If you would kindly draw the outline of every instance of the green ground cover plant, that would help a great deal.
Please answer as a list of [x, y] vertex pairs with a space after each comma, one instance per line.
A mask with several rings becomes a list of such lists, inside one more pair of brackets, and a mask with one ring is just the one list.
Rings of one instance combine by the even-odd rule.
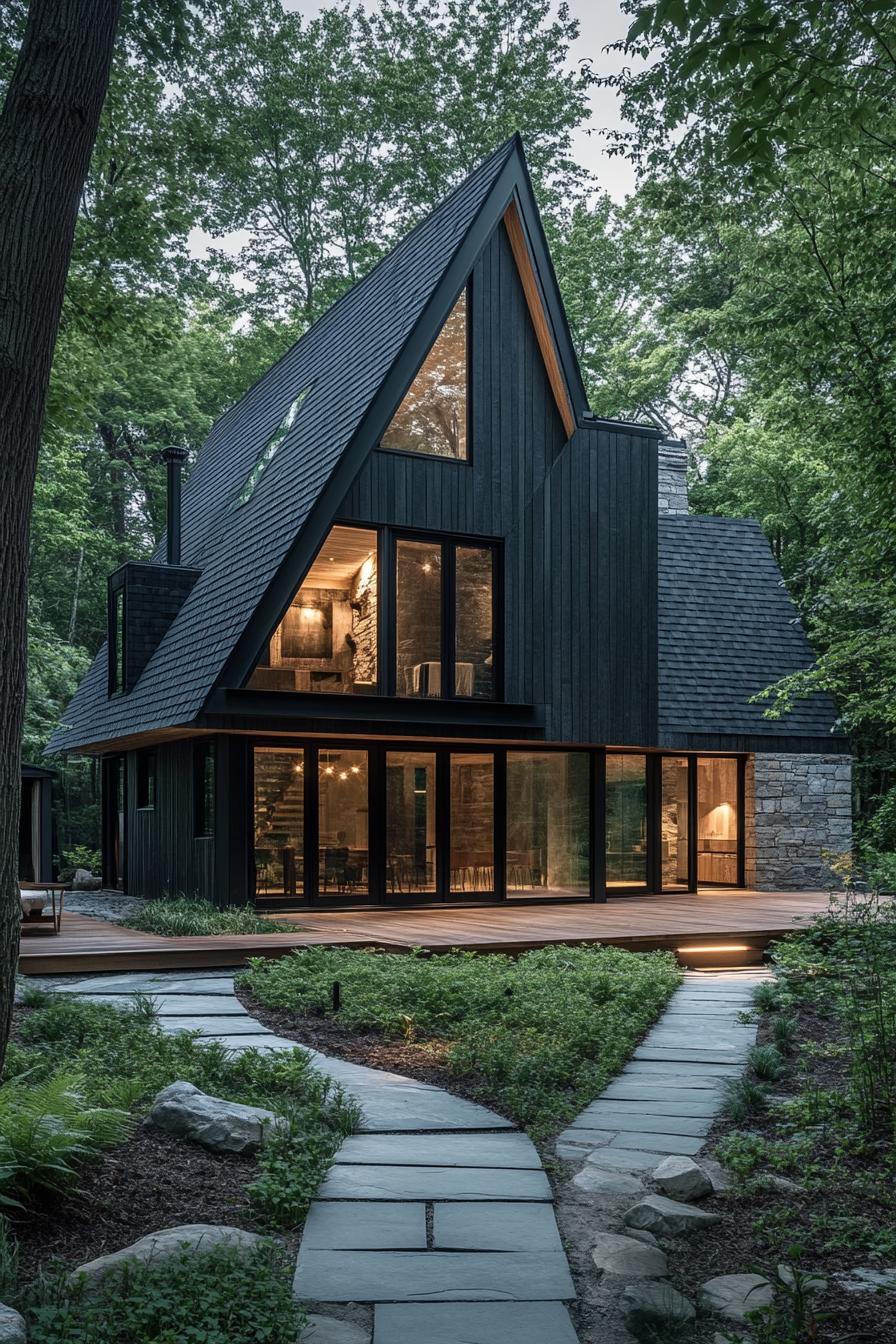
[[296, 925], [275, 922], [258, 915], [252, 905], [220, 909], [211, 902], [196, 898], [182, 897], [147, 900], [139, 910], [123, 921], [127, 926], [146, 932], [171, 937], [196, 935], [201, 936], [232, 934], [264, 934], [295, 931]]
[[[284, 1230], [299, 1225], [340, 1141], [357, 1126], [357, 1107], [310, 1066], [308, 1055], [301, 1050], [269, 1053], [250, 1050], [233, 1057], [220, 1045], [190, 1034], [164, 1035], [154, 1020], [151, 1001], [145, 1000], [126, 1010], [65, 995], [43, 1000], [31, 993], [31, 1007], [8, 1051], [0, 1097], [0, 1197], [35, 1202], [56, 1177], [69, 1189], [77, 1167], [96, 1159], [103, 1147], [123, 1140], [132, 1115], [142, 1114], [157, 1091], [180, 1078], [212, 1094], [248, 1104], [263, 1105], [287, 1117], [289, 1126], [266, 1145], [258, 1159], [258, 1174], [249, 1191], [258, 1219], [272, 1228]], [[32, 1139], [35, 1126], [64, 1146], [65, 1167], [46, 1176], [46, 1150]], [[34, 1113], [33, 1123], [4, 1126], [4, 1092]], [[89, 1122], [90, 1142], [82, 1138]]]
[[262, 1244], [246, 1256], [229, 1247], [219, 1247], [198, 1254], [187, 1251], [164, 1262], [145, 1264], [131, 1262], [108, 1274], [90, 1291], [73, 1287], [62, 1277], [37, 1285], [29, 1300], [21, 1303], [28, 1315], [30, 1344], [222, 1344], [295, 1344], [307, 1317], [292, 1297], [289, 1268], [279, 1247]]
[[[517, 957], [456, 951], [433, 957], [320, 947], [303, 949], [274, 962], [256, 959], [241, 983], [263, 1007], [290, 1012], [295, 1019], [328, 1017], [348, 1031], [371, 1032], [421, 1045], [429, 1041], [448, 1047], [446, 1057], [451, 1073], [474, 1083], [484, 1102], [492, 1102], [539, 1138], [557, 1131], [603, 1088], [626, 1061], [640, 1036], [657, 1017], [682, 976], [673, 955], [660, 952], [635, 954], [611, 948], [575, 948], [559, 946], [529, 952]], [[339, 1008], [333, 1011], [333, 984], [339, 984]]]

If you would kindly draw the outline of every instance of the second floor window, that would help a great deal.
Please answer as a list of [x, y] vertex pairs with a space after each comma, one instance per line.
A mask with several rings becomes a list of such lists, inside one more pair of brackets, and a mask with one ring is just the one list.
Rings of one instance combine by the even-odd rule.
[[467, 290], [461, 294], [382, 437], [380, 446], [385, 449], [462, 460], [468, 459], [468, 353]]
[[396, 692], [399, 696], [491, 699], [496, 695], [494, 547], [399, 538], [395, 546], [395, 616]]

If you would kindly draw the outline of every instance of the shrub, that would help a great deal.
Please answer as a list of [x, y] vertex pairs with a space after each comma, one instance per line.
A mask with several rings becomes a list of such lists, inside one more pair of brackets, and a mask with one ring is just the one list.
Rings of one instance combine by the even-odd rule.
[[125, 921], [128, 926], [142, 931], [171, 937], [196, 935], [200, 936], [230, 934], [264, 934], [295, 931], [295, 925], [276, 923], [257, 914], [252, 905], [220, 909], [208, 901], [185, 897], [147, 900], [142, 907]]
[[784, 1068], [784, 1061], [781, 1054], [775, 1045], [766, 1044], [753, 1046], [749, 1052], [749, 1065], [758, 1078], [768, 1081], [773, 1081], [779, 1078]]
[[292, 1296], [289, 1268], [280, 1253], [264, 1243], [247, 1256], [228, 1246], [197, 1253], [186, 1250], [177, 1257], [151, 1264], [131, 1262], [109, 1273], [89, 1291], [83, 1286], [74, 1287], [63, 1278], [45, 1286], [31, 1306], [26, 1305], [30, 1344], [185, 1344], [190, 1341], [213, 1344], [294, 1344], [307, 1318]]
[[86, 1097], [82, 1079], [72, 1073], [57, 1073], [33, 1085], [26, 1074], [0, 1085], [0, 1200], [7, 1205], [31, 1206], [45, 1196], [66, 1194], [76, 1186], [80, 1168], [97, 1158], [103, 1150], [124, 1140], [131, 1128], [131, 1117], [123, 1110], [91, 1105]]
[[723, 1108], [728, 1117], [736, 1123], [741, 1123], [745, 1120], [764, 1111], [767, 1106], [767, 1094], [764, 1088], [748, 1077], [744, 1076], [728, 1080], [725, 1086]]
[[61, 881], [70, 881], [77, 869], [83, 869], [98, 875], [102, 872], [102, 856], [100, 852], [85, 846], [80, 845], [62, 852], [62, 862], [59, 868], [59, 877]]
[[[244, 982], [262, 1004], [304, 1015], [330, 1015], [350, 1030], [374, 1030], [394, 1039], [446, 1042], [448, 1066], [458, 1075], [474, 1079], [482, 1095], [494, 1101], [520, 1123], [541, 1135], [555, 1130], [597, 1094], [628, 1057], [635, 1043], [657, 1016], [680, 981], [680, 971], [672, 955], [664, 953], [634, 954], [611, 948], [574, 948], [558, 946], [526, 953], [518, 958], [455, 951], [428, 959], [419, 954], [374, 953], [326, 947], [302, 949], [273, 963], [257, 958]], [[333, 982], [340, 983], [340, 1009], [332, 1015]]]

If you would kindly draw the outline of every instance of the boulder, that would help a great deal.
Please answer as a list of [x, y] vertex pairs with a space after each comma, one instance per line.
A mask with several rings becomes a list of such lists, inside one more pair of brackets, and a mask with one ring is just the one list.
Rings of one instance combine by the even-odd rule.
[[309, 1314], [306, 1325], [299, 1337], [299, 1344], [370, 1344], [370, 1331], [352, 1322], [318, 1314]]
[[653, 1234], [646, 1230], [634, 1228], [628, 1228], [626, 1235], [631, 1237], [649, 1246], [658, 1246], [659, 1244], [656, 1237]]
[[572, 1177], [571, 1184], [578, 1192], [599, 1198], [616, 1199], [637, 1195], [643, 1191], [642, 1182], [634, 1175], [628, 1172], [602, 1170], [592, 1166], [586, 1166]]
[[772, 1304], [775, 1290], [769, 1280], [758, 1274], [745, 1273], [739, 1274], [718, 1276], [703, 1284], [698, 1295], [699, 1309], [707, 1314], [718, 1315], [738, 1323], [744, 1323], [750, 1313]]
[[713, 1193], [713, 1184], [709, 1177], [699, 1165], [688, 1157], [674, 1155], [666, 1158], [653, 1172], [653, 1180], [663, 1194], [675, 1199], [687, 1202], [701, 1199]]
[[264, 1243], [264, 1238], [235, 1227], [205, 1224], [193, 1224], [166, 1228], [150, 1234], [119, 1250], [97, 1258], [76, 1268], [70, 1276], [73, 1282], [85, 1277], [88, 1281], [97, 1281], [110, 1271], [129, 1261], [139, 1261], [145, 1263], [175, 1258], [185, 1249], [190, 1252], [200, 1253], [222, 1245], [229, 1245], [242, 1253], [249, 1254], [260, 1244]]
[[896, 1268], [890, 1268], [878, 1269], [870, 1267], [854, 1268], [849, 1274], [837, 1275], [838, 1281], [845, 1290], [852, 1292], [877, 1292], [883, 1290], [896, 1291]]
[[754, 1184], [758, 1189], [785, 1194], [795, 1194], [804, 1192], [804, 1187], [797, 1182], [773, 1172], [760, 1172], [754, 1179]]
[[[806, 1270], [799, 1270], [799, 1278], [801, 1289], [808, 1293], [819, 1294], [827, 1290], [828, 1280], [822, 1276]], [[779, 1281], [792, 1289], [796, 1284], [797, 1278], [791, 1265], [782, 1263], [777, 1265], [777, 1273]]]
[[189, 1139], [212, 1151], [251, 1154], [260, 1148], [267, 1132], [286, 1123], [269, 1110], [232, 1102], [205, 1094], [188, 1082], [178, 1080], [158, 1093], [146, 1121], [176, 1136]]
[[26, 1344], [27, 1338], [27, 1326], [25, 1320], [18, 1311], [4, 1304], [0, 1304], [0, 1344]]
[[71, 884], [74, 891], [92, 891], [101, 889], [102, 885], [102, 879], [88, 870], [79, 868], [74, 871]]
[[692, 1303], [668, 1284], [659, 1282], [641, 1281], [627, 1285], [623, 1291], [626, 1325], [636, 1339], [653, 1342], [665, 1328], [686, 1326], [696, 1318], [696, 1312]]
[[700, 1230], [718, 1222], [720, 1215], [658, 1195], [647, 1195], [623, 1214], [623, 1222], [628, 1226], [647, 1230], [658, 1236], [674, 1236]]
[[660, 1248], [644, 1244], [632, 1238], [608, 1232], [599, 1233], [591, 1254], [596, 1268], [604, 1273], [629, 1278], [663, 1278], [667, 1272], [667, 1258]]

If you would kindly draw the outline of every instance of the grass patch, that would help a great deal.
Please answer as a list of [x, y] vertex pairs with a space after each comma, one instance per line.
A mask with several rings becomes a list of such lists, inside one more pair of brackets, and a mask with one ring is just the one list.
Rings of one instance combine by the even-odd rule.
[[[33, 1188], [32, 1206], [46, 1187], [46, 1144], [51, 1141], [66, 1153], [66, 1189], [78, 1166], [96, 1160], [102, 1147], [122, 1141], [122, 1126], [102, 1122], [107, 1113], [93, 1108], [108, 1108], [113, 1115], [142, 1114], [157, 1091], [176, 1080], [188, 1080], [203, 1091], [235, 1101], [265, 1106], [289, 1118], [287, 1131], [264, 1146], [258, 1160], [258, 1175], [249, 1192], [259, 1220], [273, 1228], [286, 1229], [299, 1225], [340, 1141], [357, 1126], [357, 1108], [310, 1066], [308, 1054], [300, 1050], [269, 1053], [251, 1050], [233, 1057], [218, 1043], [189, 1034], [166, 1035], [157, 1027], [149, 1000], [127, 1010], [63, 995], [39, 1003], [26, 1014], [16, 1041], [8, 1047], [2, 1090], [30, 1107], [29, 1122], [0, 1128], [5, 1143], [0, 1171], [0, 1197], [19, 1198]], [[91, 1144], [77, 1137], [87, 1130]], [[63, 1110], [59, 1094], [68, 1099]]]
[[[297, 1028], [303, 1019], [328, 1017], [347, 1030], [370, 1032], [416, 1044], [438, 1043], [452, 1074], [475, 1082], [478, 1093], [540, 1138], [557, 1131], [599, 1092], [626, 1061], [641, 1035], [660, 1013], [682, 976], [670, 953], [635, 954], [612, 948], [575, 948], [556, 946], [527, 953], [519, 957], [456, 951], [429, 958], [417, 953], [393, 954], [323, 947], [303, 949], [275, 962], [256, 959], [241, 982], [262, 1006], [294, 1015]], [[333, 984], [340, 985], [340, 1008], [333, 1012]]]
[[208, 901], [185, 897], [149, 900], [133, 915], [123, 922], [127, 926], [146, 932], [170, 937], [195, 935], [202, 936], [232, 934], [265, 934], [295, 931], [296, 925], [275, 922], [261, 917], [251, 905], [221, 909]]

